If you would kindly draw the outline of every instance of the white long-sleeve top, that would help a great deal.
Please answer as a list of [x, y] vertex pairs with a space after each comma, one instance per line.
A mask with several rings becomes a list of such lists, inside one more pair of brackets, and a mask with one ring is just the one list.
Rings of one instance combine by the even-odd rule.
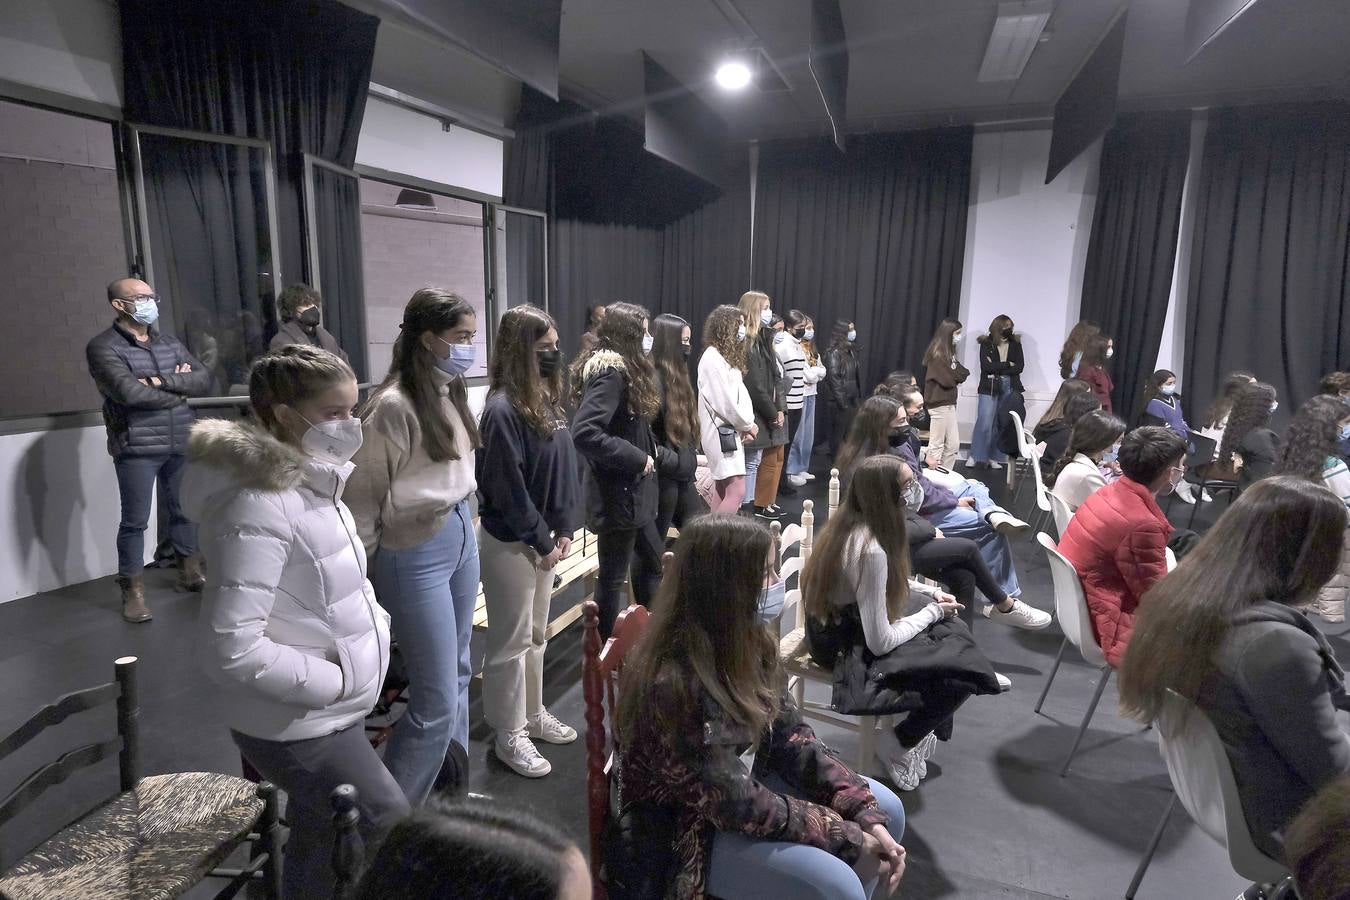
[[895, 621], [890, 620], [886, 600], [888, 564], [885, 552], [866, 529], [859, 529], [850, 539], [845, 548], [845, 572], [850, 574], [836, 585], [831, 595], [831, 604], [838, 607], [857, 603], [866, 644], [870, 652], [879, 656], [909, 641], [943, 617], [942, 609], [934, 599], [939, 590], [913, 580], [909, 582], [911, 594], [927, 598], [925, 605], [917, 612]]
[[803, 397], [816, 396], [818, 383], [826, 377], [828, 371], [817, 356], [817, 361], [815, 365], [811, 364], [809, 358], [805, 360], [806, 364], [802, 374], [803, 382]]
[[717, 480], [746, 474], [743, 445], [738, 441], [734, 453], [724, 454], [721, 450], [718, 425], [731, 425], [739, 434], [751, 429], [754, 424], [754, 412], [748, 392], [744, 386], [742, 371], [728, 364], [717, 348], [709, 346], [701, 355], [698, 366], [698, 416], [700, 427], [700, 444], [712, 477]]

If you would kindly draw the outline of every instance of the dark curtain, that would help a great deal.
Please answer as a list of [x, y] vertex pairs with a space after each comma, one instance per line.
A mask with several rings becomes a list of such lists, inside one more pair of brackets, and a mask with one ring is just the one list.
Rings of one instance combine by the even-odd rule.
[[[1099, 183], [1082, 290], [1081, 317], [1097, 322], [1114, 339], [1113, 376], [1115, 382], [1114, 409], [1132, 425], [1136, 422], [1145, 379], [1155, 370], [1166, 315], [1174, 267], [1182, 199], [1189, 151], [1190, 112], [1186, 110], [1121, 116], [1105, 136], [1100, 160]], [[1190, 411], [1192, 422], [1198, 419], [1199, 411]]]
[[845, 156], [827, 139], [767, 143], [761, 147], [755, 216], [754, 286], [773, 297], [776, 309], [798, 308], [812, 316], [822, 337], [828, 335], [834, 320], [841, 317], [856, 322], [865, 384], [875, 384], [893, 367], [917, 368], [925, 347], [942, 318], [958, 313], [965, 244], [973, 131], [969, 127], [897, 134], [851, 136]]
[[363, 254], [360, 229], [361, 209], [358, 178], [317, 166], [312, 169], [314, 226], [318, 249], [318, 281], [322, 289], [325, 325], [347, 352], [358, 379], [364, 381], [367, 375], [366, 355], [366, 320], [364, 304]]
[[509, 211], [504, 211], [502, 246], [507, 306], [516, 306], [527, 303], [543, 307], [546, 291], [545, 248], [546, 232], [545, 219]]
[[662, 228], [661, 311], [676, 313], [692, 324], [694, 347], [701, 347], [702, 324], [708, 313], [719, 304], [735, 303], [743, 292], [752, 286], [749, 279], [750, 215], [748, 173], [741, 167], [733, 172], [734, 186], [714, 200]]
[[1310, 104], [1211, 110], [1197, 185], [1197, 211], [1191, 261], [1186, 324], [1186, 381], [1190, 409], [1205, 409], [1228, 370], [1248, 369], [1276, 387], [1281, 396], [1280, 420], [1314, 393], [1321, 374], [1350, 365], [1350, 103]]
[[[366, 101], [378, 19], [331, 0], [237, 0], [225, 11], [215, 4], [185, 3], [178, 0], [127, 0], [120, 5], [124, 54], [124, 108], [127, 121], [270, 140], [276, 164], [281, 272], [287, 281], [297, 281], [307, 274], [303, 224], [303, 153], [307, 153], [349, 168], [353, 165]], [[356, 360], [364, 357], [364, 330], [361, 315], [325, 302], [325, 316], [340, 327], [333, 332]], [[275, 328], [270, 301], [279, 288], [273, 267], [257, 273], [266, 283], [268, 327]], [[320, 205], [352, 201], [333, 178], [322, 182], [331, 193]], [[359, 284], [343, 287], [345, 306], [361, 299]], [[219, 294], [209, 304], [223, 310], [236, 300]], [[160, 251], [156, 260], [171, 261]], [[194, 281], [191, 271], [182, 280]], [[359, 202], [351, 214], [359, 216]]]

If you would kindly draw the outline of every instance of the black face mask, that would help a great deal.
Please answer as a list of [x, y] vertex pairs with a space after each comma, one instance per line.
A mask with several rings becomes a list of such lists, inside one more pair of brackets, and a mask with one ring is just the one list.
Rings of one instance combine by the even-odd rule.
[[1013, 336], [1014, 332], [1013, 328], [1009, 327], [1002, 331], [1002, 337], [1006, 340], [1010, 340]]
[[562, 352], [556, 348], [552, 350], [537, 350], [536, 354], [541, 378], [551, 378], [560, 370], [562, 361]]
[[896, 428], [891, 430], [888, 435], [888, 442], [891, 447], [898, 447], [906, 443], [908, 436], [909, 428], [907, 427]]
[[930, 423], [930, 415], [926, 408], [915, 413], [910, 414], [909, 418], [911, 425], [920, 429], [927, 427]]
[[313, 330], [320, 324], [321, 316], [320, 310], [316, 307], [311, 307], [300, 313], [296, 318], [300, 325], [306, 329]]
[[681, 344], [681, 350], [683, 358], [688, 359], [691, 354], [691, 345], [687, 344]]

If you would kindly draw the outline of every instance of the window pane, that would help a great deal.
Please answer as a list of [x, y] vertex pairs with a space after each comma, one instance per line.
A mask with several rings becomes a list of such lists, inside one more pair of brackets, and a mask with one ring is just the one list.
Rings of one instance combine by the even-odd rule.
[[459, 294], [477, 310], [476, 361], [467, 376], [486, 375], [486, 342], [493, 323], [487, 314], [485, 252], [485, 206], [479, 203], [421, 191], [413, 191], [370, 179], [361, 179], [362, 239], [371, 380], [380, 381], [388, 370], [404, 309], [413, 292], [429, 285]]
[[0, 357], [0, 416], [17, 416], [99, 409], [102, 401], [86, 368], [84, 347], [89, 339], [109, 326], [115, 316], [106, 302], [106, 283], [127, 274], [127, 259], [111, 124], [0, 101], [0, 250], [0, 271], [6, 272], [7, 324], [16, 339]]
[[546, 295], [545, 282], [545, 218], [509, 211], [505, 211], [502, 216], [504, 233], [501, 237], [504, 250], [504, 283], [505, 294], [503, 308], [527, 304], [544, 307]]
[[359, 380], [368, 378], [365, 362], [366, 338], [360, 234], [359, 179], [315, 164], [312, 168], [312, 182], [305, 189], [312, 191], [311, 204], [315, 220], [306, 224], [314, 236], [317, 252], [317, 278], [311, 277], [310, 284], [321, 288], [324, 326], [347, 354]]
[[247, 394], [248, 366], [266, 350], [266, 337], [274, 328], [274, 274], [266, 192], [267, 154], [259, 148], [142, 133], [140, 141], [150, 239], [152, 285], [161, 298], [161, 328], [179, 337], [215, 377], [215, 393]]

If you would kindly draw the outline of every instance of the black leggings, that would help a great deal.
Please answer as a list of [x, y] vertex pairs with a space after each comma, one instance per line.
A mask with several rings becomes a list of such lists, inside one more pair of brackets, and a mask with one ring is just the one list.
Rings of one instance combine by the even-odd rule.
[[671, 524], [680, 529], [686, 520], [701, 511], [706, 509], [693, 486], [692, 482], [682, 482], [667, 478], [659, 479], [658, 511], [655, 525], [657, 537], [663, 547], [666, 543], [666, 536]]
[[944, 584], [964, 607], [961, 613], [962, 620], [973, 629], [975, 614], [974, 601], [976, 587], [994, 604], [1002, 603], [1007, 596], [981, 556], [978, 545], [970, 539], [945, 537], [934, 539], [910, 549], [911, 562], [914, 572]]
[[857, 410], [857, 406], [843, 406], [831, 403], [831, 421], [829, 446], [831, 458], [837, 455], [840, 447], [844, 442], [847, 435], [848, 429]]
[[932, 686], [926, 686], [922, 692], [923, 707], [909, 712], [905, 719], [894, 726], [893, 730], [901, 746], [907, 749], [914, 747], [930, 732], [937, 732], [940, 738], [945, 739], [950, 737], [951, 730], [950, 723], [956, 711], [971, 694], [966, 690]]
[[601, 531], [597, 533], [598, 579], [595, 598], [599, 608], [601, 637], [606, 639], [610, 636], [615, 619], [627, 605], [625, 586], [631, 570], [634, 600], [650, 609], [652, 600], [661, 579], [661, 560], [663, 544], [658, 535], [654, 519], [639, 528]]

